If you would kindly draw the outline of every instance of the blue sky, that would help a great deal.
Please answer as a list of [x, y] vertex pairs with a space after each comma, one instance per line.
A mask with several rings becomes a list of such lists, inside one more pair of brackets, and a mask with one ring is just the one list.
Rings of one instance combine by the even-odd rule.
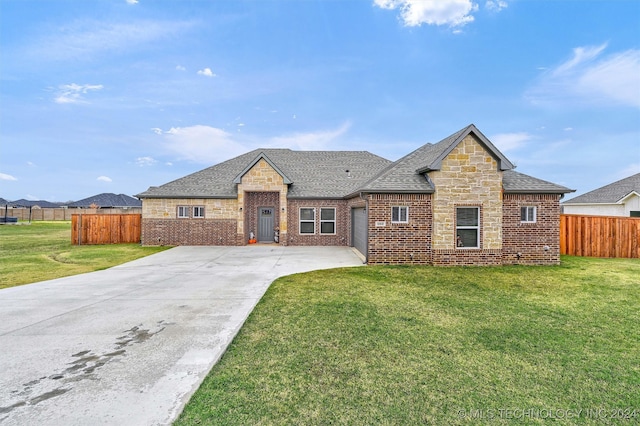
[[518, 171], [573, 188], [580, 194], [640, 171], [640, 2], [636, 0], [575, 1], [493, 0], [272, 0], [232, 1], [92, 0], [0, 0], [0, 197], [8, 199], [78, 200], [103, 192], [136, 194], [261, 146], [311, 150], [367, 150], [393, 161], [428, 142], [436, 142], [473, 122], [516, 165]]

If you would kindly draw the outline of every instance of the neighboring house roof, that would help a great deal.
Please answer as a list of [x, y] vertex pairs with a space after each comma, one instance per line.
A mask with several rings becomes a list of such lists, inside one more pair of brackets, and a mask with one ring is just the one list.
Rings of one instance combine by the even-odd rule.
[[46, 201], [44, 200], [31, 200], [21, 199], [15, 201], [9, 202], [9, 205], [16, 207], [30, 207], [51, 208], [59, 208], [61, 204]]
[[293, 151], [289, 149], [258, 149], [160, 186], [151, 188], [136, 196], [140, 198], [237, 198], [237, 186], [244, 174], [263, 158], [289, 185], [288, 198], [344, 198], [362, 192], [425, 193], [434, 192], [434, 187], [427, 177], [430, 170], [439, 170], [442, 160], [467, 136], [472, 133], [479, 142], [497, 160], [499, 169], [505, 172], [503, 182], [505, 191], [517, 193], [562, 193], [573, 192], [568, 188], [512, 171], [513, 164], [472, 124], [435, 144], [427, 144], [394, 162], [385, 159], [365, 151]]
[[68, 204], [68, 207], [77, 208], [88, 208], [94, 205], [100, 208], [111, 208], [134, 207], [141, 207], [141, 201], [125, 194], [103, 193], [74, 202]]
[[629, 196], [635, 193], [636, 195], [640, 196], [640, 173], [639, 173], [591, 191], [579, 196], [563, 202], [563, 204], [615, 204], [622, 203]]

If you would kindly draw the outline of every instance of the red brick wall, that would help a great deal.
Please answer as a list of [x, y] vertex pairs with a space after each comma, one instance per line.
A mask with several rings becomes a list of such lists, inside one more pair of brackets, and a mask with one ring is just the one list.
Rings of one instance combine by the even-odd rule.
[[[346, 200], [306, 200], [290, 199], [288, 202], [288, 210], [287, 215], [288, 231], [286, 244], [300, 246], [348, 246], [350, 243], [350, 209]], [[320, 234], [320, 207], [328, 207], [336, 209], [336, 235]], [[299, 208], [316, 208], [316, 217], [315, 234], [300, 234], [299, 229]]]
[[[432, 213], [431, 194], [370, 194], [368, 198], [368, 225], [369, 235], [368, 264], [430, 264], [432, 260], [431, 253]], [[408, 206], [408, 223], [391, 223], [392, 206]], [[384, 226], [376, 226], [376, 222], [385, 222]]]
[[461, 249], [451, 248], [453, 249], [442, 250], [433, 250], [433, 265], [438, 266], [468, 266], [472, 265], [479, 266], [483, 266], [502, 265], [502, 250], [498, 249]]
[[[558, 264], [560, 260], [560, 207], [559, 202], [560, 196], [556, 194], [504, 194], [503, 201], [503, 239], [502, 260], [503, 264]], [[535, 223], [521, 223], [520, 210], [521, 206], [537, 206], [537, 219]]]
[[144, 245], [238, 245], [237, 232], [237, 221], [232, 219], [148, 219], [142, 218], [142, 228], [141, 243]]

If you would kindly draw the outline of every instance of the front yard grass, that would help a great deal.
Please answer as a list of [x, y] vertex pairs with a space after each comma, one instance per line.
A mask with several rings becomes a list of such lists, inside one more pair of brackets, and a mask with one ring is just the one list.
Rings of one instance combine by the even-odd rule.
[[564, 424], [638, 424], [640, 420], [640, 261], [636, 259], [601, 259], [564, 257], [561, 267], [528, 267], [524, 266], [449, 268], [399, 266], [348, 268], [287, 276], [274, 282], [221, 359], [188, 404], [175, 425], [297, 425], [338, 424], [350, 425], [479, 424], [535, 424], [557, 420]]
[[98, 245], [75, 246], [71, 245], [71, 222], [57, 221], [55, 222], [34, 222], [30, 224], [4, 225], [0, 226], [0, 289], [30, 283], [104, 269], [161, 251], [168, 247], [143, 247], [138, 244]]

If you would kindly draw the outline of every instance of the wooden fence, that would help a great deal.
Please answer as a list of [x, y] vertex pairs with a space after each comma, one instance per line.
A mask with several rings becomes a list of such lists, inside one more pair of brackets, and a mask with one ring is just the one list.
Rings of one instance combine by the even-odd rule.
[[562, 214], [560, 220], [560, 248], [561, 254], [592, 257], [640, 258], [640, 218], [600, 216], [566, 215]]
[[72, 244], [77, 245], [106, 244], [131, 243], [139, 243], [141, 240], [141, 214], [122, 214], [118, 215], [112, 214], [72, 214], [72, 230], [71, 234]]

